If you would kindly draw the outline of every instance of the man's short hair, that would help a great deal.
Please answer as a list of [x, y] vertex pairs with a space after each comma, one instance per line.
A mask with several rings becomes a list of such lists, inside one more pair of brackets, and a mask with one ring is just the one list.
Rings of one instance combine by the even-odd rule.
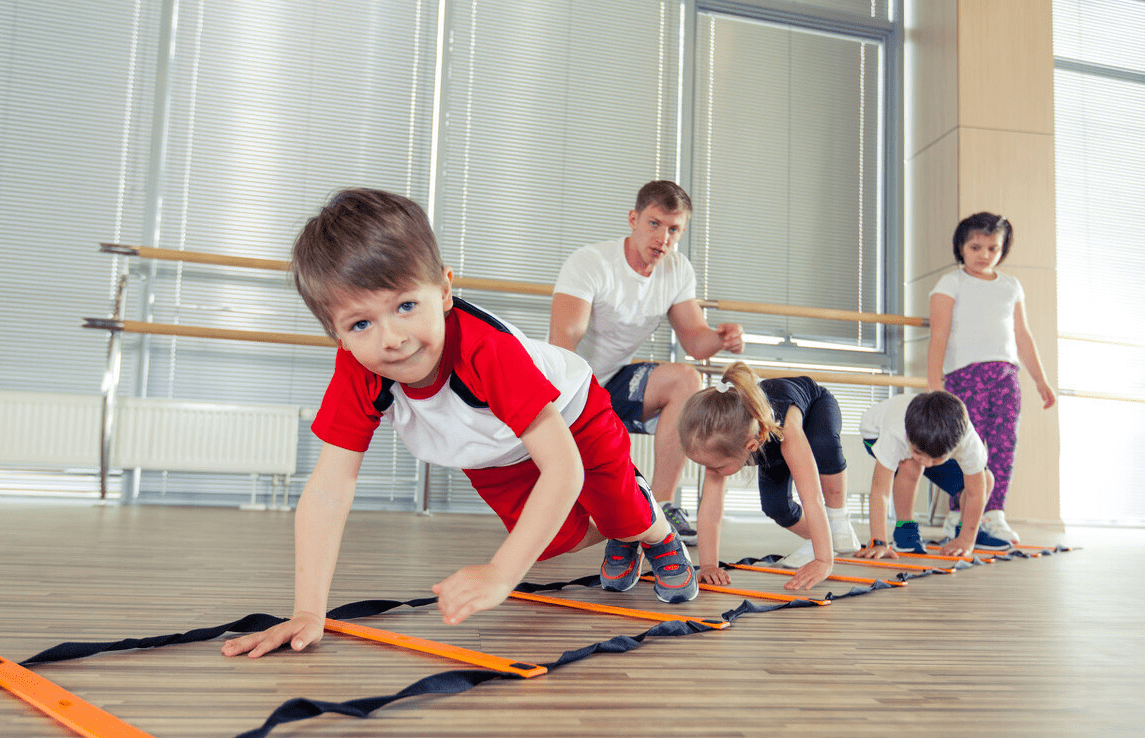
[[667, 180], [650, 181], [639, 189], [635, 205], [636, 212], [641, 212], [650, 205], [657, 205], [667, 212], [684, 212], [691, 216], [692, 212], [692, 203], [686, 191], [674, 182]]
[[905, 414], [905, 428], [908, 441], [920, 452], [936, 459], [948, 455], [957, 447], [970, 428], [970, 422], [964, 403], [957, 397], [945, 390], [919, 394], [910, 401]]
[[435, 237], [424, 210], [410, 199], [380, 190], [359, 188], [344, 190], [335, 194], [319, 213], [307, 222], [294, 242], [292, 268], [300, 295], [331, 337], [335, 335], [332, 314], [335, 302], [348, 292], [406, 289], [418, 283], [441, 283], [444, 268]]

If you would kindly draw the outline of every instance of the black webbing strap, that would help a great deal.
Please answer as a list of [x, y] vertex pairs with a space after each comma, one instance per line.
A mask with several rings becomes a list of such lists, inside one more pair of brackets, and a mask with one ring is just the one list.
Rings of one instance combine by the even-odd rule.
[[[306, 719], [326, 713], [334, 713], [363, 718], [383, 707], [404, 698], [428, 694], [455, 694], [465, 691], [485, 682], [496, 679], [522, 679], [517, 674], [480, 670], [454, 670], [428, 676], [393, 694], [334, 703], [301, 698], [292, 699], [277, 707], [259, 728], [242, 733], [235, 738], [265, 738], [276, 725]], [[625, 653], [639, 647], [649, 636], [662, 637], [675, 637], [689, 635], [714, 629], [693, 621], [667, 621], [633, 637], [621, 635], [574, 650], [566, 651], [556, 661], [540, 664], [550, 671], [599, 653]]]
[[[302, 698], [291, 699], [274, 710], [261, 727], [241, 734], [238, 738], [262, 738], [280, 724], [306, 719], [326, 713], [334, 713], [357, 717], [366, 717], [373, 712], [398, 700], [426, 694], [457, 694], [494, 679], [521, 679], [519, 675], [503, 672], [467, 669], [442, 672], [424, 678], [393, 694], [338, 702], [331, 702]], [[23, 666], [81, 658], [109, 651], [152, 648], [211, 640], [227, 633], [245, 633], [262, 631], [286, 619], [257, 612], [226, 624], [167, 635], [107, 642], [66, 642], [45, 650], [21, 662]], [[669, 621], [661, 623], [635, 636], [618, 636], [577, 649], [564, 652], [556, 661], [541, 665], [551, 670], [599, 653], [624, 653], [639, 647], [648, 637], [679, 637], [714, 629], [696, 621]], [[349, 603], [330, 610], [326, 615], [332, 619], [345, 620], [374, 616], [402, 606], [417, 608], [437, 603], [436, 596], [402, 601], [376, 599]], [[759, 605], [744, 600], [738, 607], [723, 614], [728, 623], [745, 614], [768, 612], [784, 608], [814, 606], [811, 601], [798, 601], [775, 604]], [[543, 584], [522, 583], [515, 589], [527, 593], [559, 590], [569, 586], [592, 587], [599, 586], [599, 575], [594, 574], [569, 581]], [[881, 588], [875, 585], [870, 587], [856, 587], [844, 596], [853, 596]], [[744, 559], [737, 563], [774, 562], [779, 556], [771, 556], [763, 559]]]
[[21, 662], [22, 666], [81, 658], [109, 651], [151, 648], [210, 640], [229, 632], [244, 633], [261, 631], [286, 620], [286, 619], [265, 614], [257, 613], [223, 625], [198, 629], [182, 633], [141, 638], [130, 638], [112, 642], [66, 642], [47, 649]]

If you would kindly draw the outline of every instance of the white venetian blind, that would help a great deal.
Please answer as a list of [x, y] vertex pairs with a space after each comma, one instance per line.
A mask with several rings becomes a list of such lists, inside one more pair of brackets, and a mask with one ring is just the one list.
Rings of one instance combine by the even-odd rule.
[[[579, 246], [628, 234], [627, 216], [640, 186], [651, 179], [677, 177], [679, 97], [680, 4], [660, 1], [564, 0], [559, 2], [523, 3], [512, 0], [478, 0], [456, 4], [447, 36], [440, 177], [433, 219], [445, 259], [459, 275], [552, 284], [565, 258]], [[550, 298], [470, 291], [462, 295], [510, 321], [535, 339], [547, 338]], [[432, 470], [433, 506], [456, 508], [477, 503], [468, 482], [458, 471]], [[640, 355], [667, 357], [668, 331], [666, 322]]]
[[[864, 311], [880, 311], [882, 264], [882, 48], [880, 43], [724, 15], [700, 13], [697, 27], [695, 191], [699, 205], [692, 236], [693, 258], [705, 297]], [[737, 317], [749, 332], [778, 339], [826, 342], [845, 347], [875, 348], [881, 331], [877, 325], [750, 315]]]
[[1138, 524], [1145, 520], [1145, 499], [1135, 492], [1139, 483], [1131, 462], [1139, 456], [1137, 441], [1145, 431], [1145, 295], [1145, 169], [1145, 3], [1129, 0], [1054, 0], [1055, 117], [1059, 356], [1063, 458], [1061, 462], [1063, 520]]
[[146, 166], [147, 138], [152, 95], [148, 67], [155, 54], [155, 9], [134, 3], [75, 3], [60, 0], [30, 3], [6, 3], [0, 11], [0, 183], [0, 347], [0, 389], [99, 394], [108, 336], [80, 328], [82, 317], [106, 315], [112, 290], [112, 259], [98, 254], [98, 241], [138, 235], [142, 206], [139, 172]]

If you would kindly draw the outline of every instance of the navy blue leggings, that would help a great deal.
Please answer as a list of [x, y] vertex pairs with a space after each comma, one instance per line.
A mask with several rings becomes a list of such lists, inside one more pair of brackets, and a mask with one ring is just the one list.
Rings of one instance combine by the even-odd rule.
[[[824, 392], [821, 397], [812, 403], [803, 417], [802, 427], [811, 447], [820, 475], [840, 473], [846, 469], [846, 462], [842, 449], [840, 436], [842, 417], [837, 401], [829, 392]], [[791, 472], [786, 463], [758, 468], [757, 475], [762, 511], [783, 527], [789, 528], [801, 519], [802, 509], [793, 496]]]

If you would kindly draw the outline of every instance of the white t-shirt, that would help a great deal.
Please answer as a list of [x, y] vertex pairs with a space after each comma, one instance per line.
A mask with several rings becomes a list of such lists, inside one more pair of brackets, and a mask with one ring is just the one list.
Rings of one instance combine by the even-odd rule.
[[929, 295], [940, 294], [951, 296], [954, 300], [950, 333], [943, 364], [943, 375], [974, 363], [1001, 361], [1017, 365], [1019, 361], [1014, 324], [1015, 305], [1024, 299], [1024, 292], [1018, 280], [998, 271], [995, 280], [987, 281], [972, 277], [960, 269], [942, 276]]
[[695, 275], [691, 264], [683, 254], [673, 249], [656, 267], [648, 278], [638, 274], [628, 263], [624, 254], [624, 238], [583, 246], [571, 254], [561, 269], [553, 291], [591, 302], [592, 310], [587, 332], [577, 347], [577, 353], [587, 360], [602, 386], [623, 366], [629, 363], [646, 338], [657, 328], [672, 306], [695, 298]]
[[[893, 471], [897, 470], [899, 463], [911, 457], [911, 450], [905, 428], [905, 412], [914, 395], [899, 394], [880, 402], [866, 410], [861, 418], [859, 429], [861, 438], [868, 440], [876, 439], [871, 449], [877, 461], [883, 466]], [[951, 456], [958, 464], [964, 475], [975, 474], [984, 470], [987, 463], [987, 450], [979, 435], [971, 425], [966, 434], [952, 452]]]

